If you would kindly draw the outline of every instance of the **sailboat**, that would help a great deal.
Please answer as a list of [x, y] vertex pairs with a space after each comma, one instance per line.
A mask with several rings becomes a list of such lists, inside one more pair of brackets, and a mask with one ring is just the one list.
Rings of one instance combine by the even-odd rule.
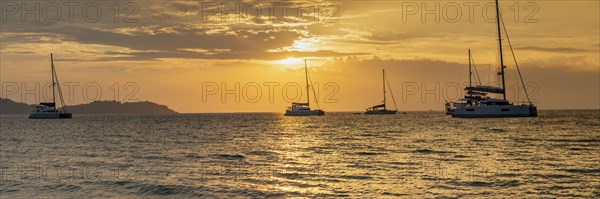
[[[30, 119], [61, 119], [65, 118], [67, 119], [72, 118], [72, 114], [66, 110], [61, 88], [56, 73], [55, 67], [53, 63], [53, 56], [51, 53], [51, 62], [52, 84], [52, 96], [53, 102], [43, 102], [39, 104], [36, 108], [29, 116]], [[62, 107], [57, 109], [56, 102], [56, 90], [58, 93]]]
[[[500, 71], [497, 75], [501, 75], [502, 87], [486, 86], [480, 85], [472, 86], [470, 80], [470, 85], [464, 89], [468, 92], [466, 97], [456, 102], [449, 102], [445, 104], [446, 108], [446, 114], [453, 116], [451, 117], [472, 118], [505, 117], [537, 117], [537, 108], [529, 99], [526, 88], [513, 52], [512, 51], [512, 46], [507, 36], [507, 40], [514, 58], [516, 67], [529, 104], [514, 105], [506, 99], [505, 74], [505, 68], [502, 50], [501, 19], [500, 17], [498, 0], [496, 0], [496, 10], [498, 39], [499, 45]], [[487, 94], [498, 94], [502, 95], [502, 99], [488, 97]], [[471, 67], [469, 63], [469, 78], [471, 79]], [[471, 64], [470, 51], [469, 51], [469, 62]]]
[[[385, 71], [383, 68], [383, 104], [378, 105], [367, 108], [365, 114], [396, 114], [397, 112], [397, 107], [395, 101], [395, 99], [393, 97], [393, 93], [391, 92], [391, 88], [388, 81], [387, 83], [387, 81], [385, 73]], [[390, 93], [392, 97], [394, 103], [395, 109], [393, 110], [388, 110], [386, 106], [386, 82], [389, 88], [390, 86]]]
[[[446, 114], [452, 115], [456, 109], [468, 106], [471, 106], [480, 100], [486, 97], [487, 93], [483, 92], [480, 92], [472, 90], [468, 90], [467, 95], [460, 99], [454, 102], [446, 102]], [[466, 88], [473, 88], [473, 83], [472, 79], [474, 75], [471, 69], [475, 69], [476, 73], [477, 71], [476, 66], [472, 66], [472, 62], [471, 51], [472, 50], [468, 49], [468, 55], [469, 61], [468, 59], [469, 82], [469, 86]], [[478, 82], [477, 88], [481, 89], [486, 88], [489, 92], [493, 93], [496, 91], [502, 92], [500, 91], [502, 90], [494, 87], [487, 87], [482, 85], [477, 72], [476, 79]]]
[[[310, 93], [309, 76], [307, 68], [307, 63], [304, 59], [305, 65], [306, 89], [307, 91], [307, 99], [306, 103], [294, 102], [292, 104], [286, 111], [284, 115], [287, 116], [321, 116], [325, 114], [325, 112], [324, 111], [319, 109], [313, 110], [310, 107]], [[317, 105], [318, 107], [318, 103], [317, 101]]]

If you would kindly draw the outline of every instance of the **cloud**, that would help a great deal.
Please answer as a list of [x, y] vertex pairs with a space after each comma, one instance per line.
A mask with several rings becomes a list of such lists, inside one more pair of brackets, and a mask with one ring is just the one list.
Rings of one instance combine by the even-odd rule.
[[529, 50], [546, 52], [563, 53], [570, 53], [589, 52], [594, 52], [598, 50], [588, 49], [579, 48], [565, 47], [547, 47], [531, 46], [527, 46], [525, 47], [518, 47], [515, 49], [524, 50]]
[[[16, 16], [9, 18], [7, 23], [3, 23], [0, 31], [2, 42], [1, 46], [5, 54], [21, 54], [26, 51], [41, 55], [49, 53], [48, 49], [64, 54], [66, 50], [83, 46], [102, 46], [102, 49], [91, 51], [86, 49], [84, 55], [77, 57], [73, 56], [68, 60], [97, 60], [101, 61], [124, 60], [155, 60], [169, 58], [270, 60], [295, 56], [307, 56], [318, 57], [360, 55], [365, 53], [358, 52], [354, 53], [340, 52], [330, 49], [314, 49], [309, 52], [284, 51], [280, 52], [270, 52], [275, 49], [283, 49], [293, 45], [295, 41], [318, 35], [309, 35], [307, 29], [315, 23], [302, 19], [298, 23], [282, 25], [249, 21], [239, 21], [233, 20], [204, 23], [201, 15], [202, 7], [198, 2], [176, 2], [147, 2], [136, 4], [141, 9], [137, 15], [138, 23], [115, 23], [111, 16], [104, 16], [98, 23], [89, 23], [78, 18], [73, 22], [61, 21], [57, 23], [21, 23]], [[44, 44], [64, 44], [57, 48], [40, 46]], [[182, 49], [203, 49], [203, 52], [191, 52]], [[110, 5], [105, 3], [100, 3], [101, 7], [108, 9]], [[75, 16], [80, 16], [80, 11], [76, 11]], [[72, 46], [65, 46], [66, 42]], [[13, 49], [8, 52], [4, 49]], [[30, 45], [34, 43], [41, 45]]]
[[124, 53], [108, 51], [103, 53], [111, 55], [123, 55], [116, 57], [104, 57], [87, 61], [147, 61], [156, 60], [160, 58], [172, 58], [195, 59], [207, 59], [230, 60], [246, 59], [255, 60], [262, 60], [266, 61], [279, 60], [292, 57], [330, 57], [356, 55], [367, 55], [364, 53], [346, 53], [331, 51], [312, 51], [308, 52], [300, 51], [278, 52], [234, 52], [236, 51], [228, 52], [220, 52], [212, 50], [205, 52], [193, 52], [185, 50], [174, 50], [176, 51], [142, 52], [138, 52]]
[[[281, 52], [275, 53], [267, 51], [274, 49], [280, 49], [292, 45], [295, 40], [305, 37], [299, 31], [287, 28], [262, 26], [244, 27], [231, 26], [219, 32], [213, 33], [214, 29], [194, 27], [166, 27], [162, 26], [144, 27], [133, 30], [129, 30], [125, 33], [115, 31], [76, 27], [68, 27], [58, 26], [54, 27], [16, 29], [10, 32], [14, 39], [18, 39], [19, 32], [25, 35], [32, 34], [37, 34], [36, 39], [25, 37], [21, 40], [11, 42], [8, 47], [12, 44], [17, 46], [35, 42], [40, 43], [41, 36], [50, 32], [54, 35], [53, 40], [59, 40], [63, 42], [75, 42], [81, 44], [91, 44], [118, 47], [126, 49], [130, 52], [116, 52], [112, 51], [100, 52], [105, 55], [120, 55], [113, 57], [104, 57], [98, 60], [135, 60], [146, 59], [153, 60], [161, 58], [187, 58], [210, 59], [249, 59], [270, 60], [282, 58], [286, 56], [307, 56], [320, 57], [357, 55], [365, 53], [346, 53], [331, 51], [296, 52]], [[205, 49], [207, 52], [192, 52], [181, 49]], [[165, 33], [165, 29], [172, 30]], [[221, 49], [230, 49], [225, 52]]]

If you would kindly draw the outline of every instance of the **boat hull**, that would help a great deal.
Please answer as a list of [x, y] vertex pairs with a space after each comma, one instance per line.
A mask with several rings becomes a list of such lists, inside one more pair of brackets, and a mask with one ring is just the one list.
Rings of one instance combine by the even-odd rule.
[[29, 119], [71, 119], [72, 117], [72, 113], [68, 113], [52, 112], [36, 112], [38, 113], [33, 113], [29, 115]]
[[462, 118], [488, 118], [511, 117], [537, 117], [537, 109], [535, 106], [523, 105], [499, 105], [497, 106], [479, 106], [463, 107], [450, 111], [446, 112], [453, 117]]
[[71, 119], [72, 117], [72, 113], [61, 113], [59, 117], [61, 119]]
[[289, 110], [283, 115], [286, 116], [322, 116], [326, 113], [324, 111], [320, 110]]
[[397, 110], [370, 110], [364, 113], [366, 114], [373, 115], [377, 115], [392, 114], [396, 114], [397, 112]]

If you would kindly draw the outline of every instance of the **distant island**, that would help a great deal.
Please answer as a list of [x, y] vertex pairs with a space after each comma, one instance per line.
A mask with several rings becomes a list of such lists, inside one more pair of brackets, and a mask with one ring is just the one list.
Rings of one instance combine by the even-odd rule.
[[[166, 106], [147, 101], [137, 102], [125, 102], [125, 103], [114, 101], [95, 101], [90, 103], [70, 106], [66, 107], [68, 111], [77, 114], [177, 114], [177, 112], [172, 110]], [[0, 98], [0, 114], [29, 114], [34, 110], [36, 105], [32, 105], [24, 103], [12, 101], [11, 99]]]

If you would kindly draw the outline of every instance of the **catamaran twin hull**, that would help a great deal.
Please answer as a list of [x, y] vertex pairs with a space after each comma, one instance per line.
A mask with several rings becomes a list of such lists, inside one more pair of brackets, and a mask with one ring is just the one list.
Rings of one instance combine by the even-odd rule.
[[368, 110], [368, 111], [364, 113], [367, 114], [396, 114], [397, 112], [397, 110]]
[[287, 110], [285, 114], [283, 115], [288, 116], [321, 116], [325, 114], [325, 112], [321, 110]]
[[485, 118], [508, 117], [537, 117], [537, 107], [530, 105], [502, 105], [500, 106], [478, 106], [466, 107], [450, 110], [446, 113], [453, 117], [464, 118]]
[[72, 118], [72, 113], [68, 113], [52, 112], [36, 112], [31, 114], [30, 114], [29, 118], [32, 119], [68, 119]]

